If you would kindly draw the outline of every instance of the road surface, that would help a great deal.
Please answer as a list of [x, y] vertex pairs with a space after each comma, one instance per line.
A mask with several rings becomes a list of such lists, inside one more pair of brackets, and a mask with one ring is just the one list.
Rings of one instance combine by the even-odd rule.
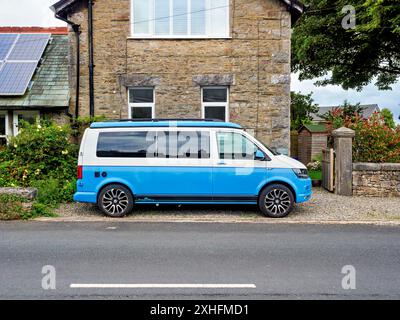
[[[0, 299], [6, 299], [341, 299], [400, 299], [400, 228], [364, 225], [245, 224], [195, 223], [129, 223], [118, 220], [114, 222], [92, 222], [88, 223], [72, 222], [0, 222]], [[346, 284], [356, 289], [342, 289], [342, 278], [348, 276]], [[342, 274], [342, 268], [349, 265], [354, 267], [355, 275], [347, 269]], [[55, 276], [52, 269], [43, 269], [47, 265], [54, 266]]]

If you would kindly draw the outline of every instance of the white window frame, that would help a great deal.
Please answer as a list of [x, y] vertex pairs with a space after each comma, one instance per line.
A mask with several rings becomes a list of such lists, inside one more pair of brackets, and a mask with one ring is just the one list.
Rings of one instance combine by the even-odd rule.
[[8, 141], [9, 131], [9, 126], [8, 111], [0, 111], [0, 115], [5, 115], [5, 135], [0, 134], [0, 138], [5, 138], [7, 142]]
[[14, 136], [18, 135], [19, 131], [18, 126], [18, 116], [20, 115], [24, 115], [33, 116], [36, 118], [36, 122], [39, 118], [39, 111], [35, 110], [31, 110], [33, 111], [14, 111], [13, 114], [13, 134]]
[[[208, 107], [225, 107], [225, 121], [229, 123], [229, 97], [230, 91], [228, 86], [205, 86], [201, 88], [201, 110], [202, 114], [201, 115], [204, 120], [205, 116], [205, 108]], [[224, 89], [227, 91], [226, 94], [227, 98], [226, 102], [204, 102], [203, 99], [203, 95], [204, 89]]]
[[[129, 119], [132, 119], [132, 108], [139, 107], [151, 107], [151, 112], [153, 120], [155, 117], [155, 87], [129, 87], [128, 90], [128, 115]], [[130, 100], [130, 90], [132, 90], [133, 89], [149, 89], [153, 90], [153, 102], [151, 103], [131, 103]]]
[[[133, 10], [134, 5], [134, 1], [140, 1], [138, 0], [131, 0], [130, 12], [131, 36], [128, 38], [135, 39], [201, 39], [231, 39], [230, 30], [230, 0], [226, 0], [228, 8], [226, 18], [226, 25], [224, 35], [219, 36], [217, 35], [209, 35], [208, 31], [210, 28], [210, 23], [209, 15], [206, 14], [205, 18], [206, 20], [206, 25], [205, 29], [206, 31], [204, 35], [191, 35], [191, 20], [192, 16], [191, 7], [191, 0], [187, 0], [188, 16], [187, 26], [188, 34], [186, 35], [173, 35], [173, 0], [169, 0], [170, 4], [169, 35], [155, 35], [154, 33], [155, 9], [154, 0], [150, 0], [150, 7], [151, 15], [149, 18], [149, 34], [135, 34], [134, 29], [135, 24]], [[212, 0], [206, 0], [206, 8], [209, 8]], [[205, 9], [207, 13], [209, 10]]]

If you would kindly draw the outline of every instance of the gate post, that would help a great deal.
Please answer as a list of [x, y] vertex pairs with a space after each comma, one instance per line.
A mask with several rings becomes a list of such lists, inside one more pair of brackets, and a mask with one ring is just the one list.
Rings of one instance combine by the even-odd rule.
[[351, 196], [352, 194], [352, 140], [355, 135], [355, 131], [348, 128], [342, 127], [331, 132], [334, 138], [334, 146], [336, 158], [335, 161], [335, 193], [340, 195]]

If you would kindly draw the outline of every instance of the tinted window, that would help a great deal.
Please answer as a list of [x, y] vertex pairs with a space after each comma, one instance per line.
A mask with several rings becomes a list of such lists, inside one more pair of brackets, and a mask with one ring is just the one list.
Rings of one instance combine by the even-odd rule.
[[121, 157], [144, 158], [150, 158], [155, 157], [155, 151], [156, 147], [155, 138], [156, 132], [103, 132], [99, 134], [97, 149], [97, 157]]
[[0, 115], [0, 135], [5, 135], [6, 131], [6, 126], [5, 119], [6, 119], [5, 115]]
[[139, 88], [137, 89], [130, 89], [129, 100], [130, 98], [130, 103], [153, 103], [153, 88]]
[[131, 110], [131, 117], [137, 119], [144, 119], [144, 118], [148, 119], [152, 118], [152, 108], [150, 107], [132, 107]]
[[240, 133], [225, 132], [217, 133], [217, 137], [220, 160], [221, 159], [249, 160], [254, 160], [256, 152], [259, 149], [256, 145]]
[[115, 157], [152, 158], [156, 156], [162, 158], [210, 158], [210, 137], [208, 132], [192, 131], [187, 131], [173, 132], [163, 131], [161, 132], [104, 132], [99, 134], [97, 149], [97, 157]]
[[205, 115], [204, 115], [206, 119], [218, 119], [224, 121], [227, 119], [225, 117], [226, 113], [225, 106], [217, 107], [207, 107], [207, 105], [204, 109]]
[[161, 158], [195, 158], [199, 159], [204, 158], [210, 158], [210, 137], [208, 132], [194, 131], [181, 131], [177, 132], [171, 131], [158, 132], [157, 155]]
[[227, 88], [204, 88], [203, 91], [203, 102], [227, 102]]

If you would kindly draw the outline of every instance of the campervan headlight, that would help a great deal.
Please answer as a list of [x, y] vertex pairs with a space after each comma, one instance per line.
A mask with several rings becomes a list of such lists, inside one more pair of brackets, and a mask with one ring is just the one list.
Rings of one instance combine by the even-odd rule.
[[297, 169], [293, 169], [293, 170], [297, 177], [301, 179], [305, 179], [309, 178], [308, 171], [307, 169], [301, 169], [295, 168]]

